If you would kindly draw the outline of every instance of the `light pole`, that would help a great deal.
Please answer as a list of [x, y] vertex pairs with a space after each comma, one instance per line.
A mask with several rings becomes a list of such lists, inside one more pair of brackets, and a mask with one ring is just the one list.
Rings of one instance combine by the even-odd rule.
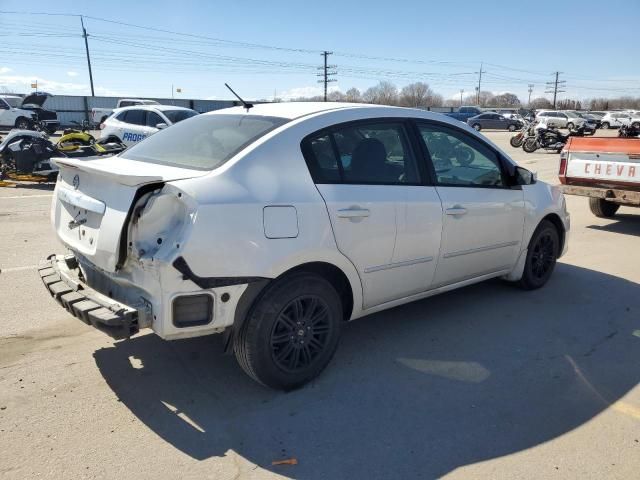
[[463, 98], [464, 89], [460, 89], [460, 107], [462, 106]]

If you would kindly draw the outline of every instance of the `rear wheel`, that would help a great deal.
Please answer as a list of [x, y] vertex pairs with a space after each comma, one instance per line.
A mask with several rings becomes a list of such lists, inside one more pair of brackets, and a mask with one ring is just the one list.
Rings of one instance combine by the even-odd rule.
[[608, 122], [604, 122], [601, 124], [601, 128], [604, 129], [608, 129], [610, 128], [610, 124]]
[[571, 122], [569, 122], [566, 124], [566, 128], [569, 130], [572, 130], [573, 129], [575, 125]]
[[508, 126], [508, 131], [513, 132], [517, 129], [517, 126], [513, 124], [512, 124]]
[[481, 125], [477, 123], [476, 123], [472, 125], [472, 129], [473, 127], [476, 131], [480, 131], [481, 129]]
[[252, 308], [234, 341], [234, 349], [237, 360], [245, 372], [258, 382], [275, 389], [290, 390], [300, 387], [317, 376], [327, 365], [333, 356], [337, 347], [342, 323], [342, 304], [340, 296], [327, 280], [313, 273], [301, 272], [284, 277], [270, 285]]
[[602, 218], [609, 218], [614, 216], [621, 205], [598, 198], [589, 198], [589, 206], [592, 213], [596, 216]]
[[633, 122], [631, 126], [636, 129], [639, 128], [640, 128], [640, 122]]
[[560, 249], [560, 240], [559, 233], [555, 225], [547, 220], [543, 220], [533, 234], [528, 247], [527, 256], [522, 278], [519, 280], [518, 285], [525, 290], [532, 290], [542, 287], [548, 280], [553, 272]]

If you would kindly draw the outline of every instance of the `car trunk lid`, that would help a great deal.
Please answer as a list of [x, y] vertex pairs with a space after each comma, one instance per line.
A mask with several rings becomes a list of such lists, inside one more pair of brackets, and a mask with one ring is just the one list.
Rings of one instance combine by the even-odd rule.
[[59, 238], [67, 247], [83, 256], [99, 268], [112, 272], [118, 268], [123, 233], [134, 206], [142, 193], [161, 188], [166, 182], [205, 175], [209, 172], [176, 167], [145, 163], [126, 159], [121, 157], [101, 157], [96, 159], [55, 158], [54, 162], [60, 170], [52, 205], [52, 222]]

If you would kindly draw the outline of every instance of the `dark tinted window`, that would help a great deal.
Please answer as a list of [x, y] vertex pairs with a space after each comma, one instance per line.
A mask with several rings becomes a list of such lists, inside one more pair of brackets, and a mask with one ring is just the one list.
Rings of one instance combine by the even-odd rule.
[[176, 123], [199, 114], [195, 111], [191, 110], [164, 110], [163, 113], [172, 123]]
[[379, 123], [359, 123], [333, 129], [306, 140], [305, 156], [315, 183], [385, 184], [411, 184], [420, 183], [415, 159], [411, 151], [405, 130], [401, 123], [391, 122]]
[[123, 121], [130, 124], [139, 125], [146, 125], [146, 112], [142, 110], [136, 110], [129, 110], [125, 112], [124, 119]]
[[166, 121], [159, 116], [156, 112], [148, 111], [147, 112], [146, 121], [146, 125], [150, 127], [154, 127], [155, 128], [157, 124], [162, 123], [166, 123]]
[[437, 184], [445, 186], [480, 186], [501, 187], [505, 185], [498, 157], [493, 151], [471, 136], [458, 130], [431, 124], [422, 124], [417, 127], [429, 153], [435, 172]]

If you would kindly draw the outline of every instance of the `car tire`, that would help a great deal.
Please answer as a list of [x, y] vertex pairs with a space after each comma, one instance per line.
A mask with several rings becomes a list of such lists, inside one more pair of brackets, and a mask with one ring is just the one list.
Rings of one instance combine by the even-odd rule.
[[610, 124], [608, 122], [604, 122], [601, 124], [601, 128], [606, 130], [610, 128]]
[[631, 125], [632, 127], [638, 129], [636, 128], [640, 128], [640, 122], [633, 122]]
[[571, 130], [576, 126], [571, 122], [568, 122], [566, 125], [566, 129]]
[[530, 240], [527, 252], [523, 274], [521, 278], [518, 282], [518, 286], [525, 290], [532, 290], [537, 289], [546, 284], [554, 270], [556, 262], [560, 252], [560, 238], [558, 230], [554, 224], [547, 220], [543, 220], [536, 229]]
[[610, 218], [614, 216], [619, 209], [620, 205], [600, 198], [589, 198], [589, 206], [592, 213], [596, 216], [602, 218]]
[[472, 125], [472, 129], [473, 128], [477, 131], [481, 131], [482, 128], [480, 124], [476, 123]]
[[508, 126], [508, 131], [510, 132], [514, 132], [517, 128], [517, 126], [513, 124], [512, 124]]
[[330, 361], [338, 345], [343, 319], [342, 301], [336, 290], [326, 279], [313, 273], [299, 272], [284, 277], [270, 284], [252, 307], [234, 340], [234, 350], [237, 361], [245, 372], [256, 381], [268, 387], [287, 391], [299, 388], [320, 374]]
[[16, 129], [23, 130], [29, 129], [31, 123], [28, 118], [22, 117], [20, 117], [16, 119], [15, 126]]

